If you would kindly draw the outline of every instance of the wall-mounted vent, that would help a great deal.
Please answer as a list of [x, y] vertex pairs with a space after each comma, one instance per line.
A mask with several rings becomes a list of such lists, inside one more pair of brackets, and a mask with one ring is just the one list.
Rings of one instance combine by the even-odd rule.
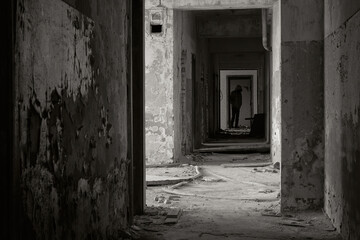
[[162, 31], [162, 25], [151, 25], [151, 33], [161, 33]]
[[162, 20], [162, 16], [161, 12], [155, 12], [157, 13], [153, 13], [151, 16], [151, 20], [154, 21], [161, 21]]

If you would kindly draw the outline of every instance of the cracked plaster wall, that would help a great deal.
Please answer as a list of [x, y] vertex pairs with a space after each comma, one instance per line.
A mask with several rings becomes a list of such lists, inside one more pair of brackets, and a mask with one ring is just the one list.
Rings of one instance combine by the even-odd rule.
[[[145, 9], [145, 127], [146, 149], [146, 164], [160, 164], [173, 162], [174, 158], [174, 68], [173, 61], [174, 57], [173, 48], [174, 35], [173, 10], [165, 8], [157, 7], [155, 3], [153, 6]], [[157, 13], [160, 14], [161, 21], [163, 25], [161, 33], [151, 33], [151, 28], [150, 24], [152, 15]]]
[[15, 156], [21, 163], [21, 172], [24, 209], [35, 239], [105, 239], [120, 238], [128, 223], [128, 178], [127, 174], [129, 162], [127, 158], [127, 98], [128, 54], [127, 50], [128, 30], [127, 1], [110, 1], [100, 6], [96, 0], [80, 1], [68, 1], [71, 6], [60, 0], [19, 0], [17, 5], [16, 62], [15, 95], [16, 99], [15, 124], [16, 134], [15, 141], [16, 151]]
[[[229, 12], [231, 16], [204, 13], [197, 15], [190, 11], [174, 10], [158, 6], [158, 1], [147, 1], [146, 18], [146, 54], [146, 109], [146, 148], [147, 164], [156, 164], [167, 163], [180, 160], [192, 151], [193, 146], [198, 147], [209, 135], [209, 123], [213, 124], [211, 116], [214, 90], [212, 84], [211, 72], [209, 72], [210, 60], [209, 38], [213, 39], [220, 38], [226, 39], [230, 37], [244, 37], [251, 38], [255, 36], [261, 36], [261, 22], [260, 14], [254, 15], [235, 12]], [[150, 29], [152, 20], [151, 16], [156, 13], [160, 15], [163, 26], [163, 32], [151, 34]], [[193, 86], [192, 64], [192, 57], [194, 53], [196, 60], [196, 79]], [[256, 63], [262, 70], [263, 59], [259, 59]], [[253, 46], [250, 39], [246, 44], [245, 51], [249, 51], [248, 45]], [[193, 127], [193, 105], [196, 118]], [[238, 32], [243, 28], [247, 28], [246, 32]], [[226, 29], [226, 31], [217, 31], [220, 29]], [[220, 45], [226, 44], [225, 40]], [[259, 70], [262, 77], [263, 72]], [[264, 85], [260, 84], [260, 88]]]
[[282, 210], [294, 210], [317, 209], [323, 207], [324, 156], [324, 103], [323, 90], [324, 86], [323, 73], [323, 10], [323, 1], [313, 0], [281, 0], [281, 7], [281, 131], [281, 164], [282, 174], [281, 203]]
[[353, 0], [340, 1], [338, 0], [325, 1], [325, 172], [326, 176], [325, 181], [325, 210], [335, 226], [345, 239], [353, 240], [360, 239], [360, 231], [359, 227], [360, 219], [360, 195], [359, 191], [360, 179], [359, 175], [360, 169], [360, 126], [359, 122], [360, 102], [360, 83], [359, 79], [360, 73], [359, 63], [360, 59], [360, 2]]

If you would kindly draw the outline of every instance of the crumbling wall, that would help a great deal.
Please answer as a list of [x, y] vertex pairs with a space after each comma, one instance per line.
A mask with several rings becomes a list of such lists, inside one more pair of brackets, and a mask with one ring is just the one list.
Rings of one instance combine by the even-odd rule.
[[281, 131], [281, 168], [282, 172], [281, 203], [282, 210], [292, 210], [315, 209], [321, 208], [323, 204], [324, 154], [324, 104], [323, 89], [324, 85], [323, 74], [323, 1], [313, 0], [281, 0], [281, 7]]
[[[146, 146], [146, 164], [157, 164], [173, 162], [174, 154], [174, 93], [173, 44], [174, 39], [173, 18], [173, 10], [167, 8], [157, 7], [157, 3], [145, 9], [145, 124]], [[162, 33], [151, 33], [151, 24], [152, 18], [157, 14], [160, 19], [159, 23], [162, 23]]]
[[360, 231], [359, 227], [360, 219], [360, 194], [359, 190], [360, 180], [360, 126], [359, 122], [360, 104], [360, 80], [359, 82], [360, 70], [359, 66], [360, 58], [360, 2], [355, 0], [348, 0], [344, 1], [336, 0], [325, 1], [325, 172], [326, 176], [325, 181], [325, 208], [328, 215], [339, 232], [343, 235], [344, 239], [354, 240], [360, 238]]
[[127, 51], [128, 37], [128, 1], [108, 1], [100, 6], [96, 0], [80, 1], [68, 1], [72, 6], [58, 0], [19, 0], [17, 5], [16, 42], [16, 69], [15, 92], [16, 110], [15, 114], [16, 142], [15, 158], [21, 162], [21, 168], [24, 210], [37, 239], [120, 239], [128, 223], [128, 171], [129, 159], [127, 159], [127, 83], [129, 55]]

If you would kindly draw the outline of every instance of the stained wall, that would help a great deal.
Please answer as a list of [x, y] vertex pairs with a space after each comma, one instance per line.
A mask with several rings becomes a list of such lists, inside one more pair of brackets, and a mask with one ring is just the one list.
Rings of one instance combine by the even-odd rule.
[[16, 63], [15, 90], [15, 162], [19, 162], [21, 179], [23, 206], [29, 231], [24, 233], [29, 240], [32, 236], [38, 239], [104, 239], [121, 238], [127, 226], [129, 218], [129, 206], [128, 169], [130, 161], [127, 157], [128, 136], [127, 107], [127, 86], [129, 74], [128, 65], [130, 61], [128, 49], [129, 31], [128, 1], [108, 1], [100, 6], [96, 0], [83, 1], [37, 0], [18, 0], [17, 10], [15, 59]]
[[[146, 7], [145, 12], [145, 128], [146, 150], [146, 164], [160, 164], [173, 162], [174, 158], [174, 69], [173, 63], [174, 55], [173, 51], [174, 45], [174, 29], [173, 10], [168, 8], [159, 7], [155, 4]], [[162, 33], [151, 33], [152, 20], [158, 13], [160, 19], [159, 24], [162, 24]]]
[[[165, 7], [154, 1], [147, 1], [145, 7], [145, 35], [146, 48], [145, 57], [146, 73], [145, 78], [146, 150], [147, 164], [158, 164], [175, 162], [185, 158], [198, 146], [208, 138], [214, 126], [215, 113], [214, 108], [217, 95], [215, 87], [216, 85], [211, 64], [210, 48], [215, 46], [216, 40], [223, 39], [215, 49], [216, 54], [223, 51], [229, 54], [229, 50], [218, 50], [230, 42], [224, 39], [230, 39], [232, 46], [238, 49], [238, 45], [245, 44], [242, 48], [243, 52], [263, 51], [259, 47], [261, 32], [261, 16], [259, 10], [255, 15], [253, 9], [245, 12], [234, 11], [222, 12], [186, 11]], [[260, 68], [260, 98], [264, 97], [263, 80], [263, 56], [255, 54], [250, 63], [244, 64], [246, 57], [241, 60], [243, 64], [240, 67], [236, 58], [236, 68], [245, 68], [250, 66]], [[162, 23], [162, 33], [151, 33], [151, 25]], [[214, 45], [210, 46], [210, 39], [215, 39]], [[153, 21], [156, 13], [160, 20]], [[234, 59], [224, 57], [230, 62]], [[255, 39], [256, 45], [251, 41]], [[251, 39], [246, 41], [241, 38]], [[264, 109], [263, 104], [259, 108]]]
[[281, 4], [279, 0], [272, 6], [272, 14], [271, 37], [271, 49], [272, 47], [271, 56], [271, 79], [270, 83], [271, 93], [271, 135], [271, 156], [273, 162], [281, 162]]
[[325, 2], [325, 175], [325, 206], [326, 212], [339, 232], [342, 234], [344, 239], [360, 239], [360, 233], [359, 227], [360, 219], [360, 195], [359, 191], [360, 179], [359, 175], [360, 169], [360, 126], [359, 122], [360, 102], [360, 83], [359, 79], [360, 73], [359, 63], [360, 59], [360, 5], [359, 1], [346, 0], [348, 1], [331, 0]]
[[197, 28], [195, 16], [192, 12], [176, 10], [174, 12], [174, 91], [174, 105], [175, 133], [175, 138], [174, 142], [177, 143], [174, 147], [175, 159], [185, 161], [187, 160], [186, 156], [190, 154], [193, 148], [193, 135], [194, 131], [193, 126], [193, 120], [198, 118], [193, 115], [194, 93], [193, 85], [194, 86], [196, 71], [193, 66], [196, 68], [197, 48]]
[[324, 156], [324, 100], [323, 91], [324, 87], [323, 72], [323, 34], [324, 30], [323, 23], [324, 1], [310, 0], [281, 0], [281, 99], [281, 179], [282, 183], [281, 190], [281, 206], [283, 211], [292, 210], [318, 209], [323, 206]]

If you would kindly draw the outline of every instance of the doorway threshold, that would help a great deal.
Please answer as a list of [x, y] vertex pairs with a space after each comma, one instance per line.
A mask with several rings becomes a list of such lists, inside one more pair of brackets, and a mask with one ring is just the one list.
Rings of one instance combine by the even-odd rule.
[[247, 153], [269, 153], [270, 151], [270, 144], [268, 143], [246, 143], [234, 145], [215, 144], [214, 143], [210, 144], [206, 143], [203, 143], [199, 148], [195, 149], [194, 148], [194, 152], [200, 153], [221, 152], [226, 152]]

